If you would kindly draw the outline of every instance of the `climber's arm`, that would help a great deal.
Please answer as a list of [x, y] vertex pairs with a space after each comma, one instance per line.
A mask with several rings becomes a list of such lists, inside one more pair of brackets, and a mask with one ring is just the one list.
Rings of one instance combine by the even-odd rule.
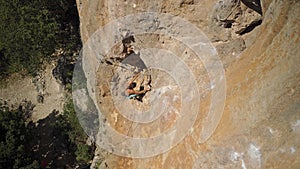
[[132, 89], [127, 89], [126, 91], [128, 95], [135, 94], [139, 94], [137, 95], [142, 94], [143, 94], [147, 92], [148, 91], [150, 90], [146, 89], [141, 91], [136, 91]]
[[133, 84], [134, 80], [136, 80], [136, 79], [139, 75], [141, 73], [138, 73], [135, 75], [134, 76], [128, 83], [128, 87], [132, 82]]

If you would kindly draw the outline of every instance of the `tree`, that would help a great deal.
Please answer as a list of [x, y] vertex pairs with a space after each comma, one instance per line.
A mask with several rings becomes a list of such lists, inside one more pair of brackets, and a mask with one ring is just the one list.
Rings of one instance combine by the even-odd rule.
[[57, 120], [55, 125], [56, 129], [56, 130], [60, 131], [61, 134], [67, 137], [69, 141], [68, 145], [71, 145], [71, 148], [75, 153], [77, 161], [80, 162], [88, 163], [93, 157], [93, 147], [91, 146], [86, 145], [85, 143], [88, 137], [81, 126], [75, 111], [73, 101], [70, 99], [65, 103], [64, 108], [64, 112], [57, 117]]
[[91, 147], [85, 144], [79, 143], [77, 145], [76, 153], [75, 151], [77, 161], [82, 162], [88, 163], [93, 157], [93, 153]]
[[76, 48], [76, 47], [80, 46], [79, 29], [79, 22], [75, 0], [68, 1], [58, 0], [15, 0], [11, 1], [7, 0], [0, 0], [0, 61], [1, 72], [0, 77], [4, 77], [12, 73], [24, 70], [30, 74], [35, 75], [39, 69], [42, 61], [46, 58], [50, 58], [52, 53], [54, 53], [55, 49], [62, 48], [67, 50]]
[[38, 163], [31, 158], [32, 152], [26, 148], [26, 144], [28, 143], [30, 136], [30, 132], [26, 126], [25, 123], [24, 113], [22, 107], [15, 109], [10, 110], [7, 105], [0, 104], [0, 132], [1, 136], [0, 143], [0, 168], [39, 168]]
[[58, 32], [59, 25], [51, 15], [50, 11], [45, 8], [44, 4], [40, 3], [41, 1], [36, 0], [32, 1], [26, 0], [16, 0], [12, 1], [4, 0], [0, 0], [0, 26], [1, 30], [0, 35], [0, 50], [2, 54], [1, 59], [2, 60], [6, 61], [6, 65], [7, 69], [1, 74], [8, 74], [19, 71], [23, 69], [27, 70], [31, 74], [35, 74], [38, 68], [40, 63], [43, 56], [47, 56], [54, 52], [55, 47], [57, 46], [56, 37], [56, 32]]

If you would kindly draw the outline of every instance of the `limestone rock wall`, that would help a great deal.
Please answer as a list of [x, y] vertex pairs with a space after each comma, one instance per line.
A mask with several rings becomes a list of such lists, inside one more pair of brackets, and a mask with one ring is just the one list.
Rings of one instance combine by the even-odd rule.
[[[194, 132], [188, 135], [176, 146], [167, 152], [154, 157], [137, 159], [122, 157], [108, 153], [98, 147], [93, 164], [95, 168], [238, 168], [300, 168], [300, 162], [300, 62], [300, 20], [298, 16], [300, 12], [300, 2], [296, 0], [283, 1], [277, 0], [212, 0], [157, 0], [149, 1], [127, 0], [77, 0], [77, 4], [80, 18], [81, 35], [83, 44], [101, 27], [117, 18], [131, 14], [136, 14], [142, 12], [156, 12], [169, 13], [187, 20], [204, 32], [217, 50], [225, 71], [226, 81], [226, 100], [223, 115], [217, 128], [210, 138], [204, 143], [198, 142], [200, 132], [203, 127], [201, 121], [205, 113], [199, 115], [193, 128]], [[112, 104], [109, 83], [104, 79], [98, 79], [97, 88], [99, 104], [113, 113], [107, 115], [109, 120], [120, 132], [124, 132], [121, 122], [125, 121], [121, 116], [116, 114]], [[150, 36], [146, 38], [136, 37], [140, 41], [135, 43], [140, 45], [145, 44], [155, 46], [154, 42], [170, 44], [169, 49], [181, 51], [176, 44], [168, 43], [168, 37]], [[109, 78], [114, 75], [113, 67], [102, 67], [95, 76]], [[206, 93], [201, 103], [203, 113], [208, 109], [210, 94]], [[199, 84], [210, 85], [207, 75], [199, 76], [195, 79]], [[154, 72], [157, 81], [165, 81], [164, 75]], [[199, 70], [201, 73], [201, 62], [199, 62]]]

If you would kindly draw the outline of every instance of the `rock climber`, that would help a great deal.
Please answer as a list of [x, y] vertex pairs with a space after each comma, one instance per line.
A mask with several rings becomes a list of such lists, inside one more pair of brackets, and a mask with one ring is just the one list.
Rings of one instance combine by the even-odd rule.
[[[151, 79], [150, 75], [145, 76], [140, 80], [141, 79], [137, 80], [137, 79], [140, 75], [142, 73], [138, 73], [129, 81], [127, 86], [126, 91], [127, 98], [132, 99], [136, 99], [140, 101], [142, 101], [142, 99], [146, 92], [150, 91], [151, 90], [151, 86], [150, 85]], [[137, 91], [136, 89], [137, 87]]]
[[133, 35], [129, 35], [129, 33], [127, 33], [123, 39], [122, 41], [123, 47], [123, 49], [122, 53], [118, 56], [105, 57], [102, 62], [102, 63], [106, 63], [110, 65], [115, 65], [115, 63], [123, 61], [126, 58], [130, 55], [133, 54], [137, 55], [137, 54], [134, 50], [134, 46], [131, 44], [135, 42], [134, 36]]
[[135, 53], [134, 48], [134, 46], [133, 45], [129, 45], [126, 49], [126, 53], [125, 51], [121, 56], [115, 58], [119, 60], [120, 60], [120, 61], [124, 59], [133, 53]]

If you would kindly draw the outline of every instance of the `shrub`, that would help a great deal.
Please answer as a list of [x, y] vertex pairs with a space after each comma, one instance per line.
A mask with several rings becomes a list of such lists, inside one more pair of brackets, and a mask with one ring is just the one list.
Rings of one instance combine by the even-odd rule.
[[77, 117], [74, 107], [73, 101], [71, 99], [66, 102], [64, 106], [64, 110], [62, 114], [58, 116], [58, 119], [55, 125], [57, 130], [59, 130], [61, 134], [66, 135], [71, 146], [73, 148], [71, 148], [75, 153], [77, 161], [87, 163], [93, 158], [93, 147], [91, 146], [86, 145], [85, 143], [88, 137], [81, 126]]
[[60, 0], [15, 0], [11, 1], [7, 0], [0, 0], [0, 61], [0, 77], [4, 77], [12, 73], [24, 70], [31, 75], [35, 75], [40, 68], [40, 66], [44, 59], [49, 59], [52, 53], [58, 48], [62, 48], [65, 50], [73, 50], [79, 46], [80, 46], [79, 27], [79, 22], [75, 0], [68, 1]]
[[31, 149], [28, 149], [26, 145], [29, 141], [30, 135], [30, 131], [25, 124], [26, 119], [24, 115], [25, 115], [24, 109], [20, 106], [19, 108], [15, 109], [8, 108], [8, 106], [4, 104], [0, 104], [0, 132], [1, 136], [0, 141], [0, 168], [14, 168], [18, 169], [19, 168], [39, 168], [37, 161], [34, 161], [32, 157], [32, 153]]

